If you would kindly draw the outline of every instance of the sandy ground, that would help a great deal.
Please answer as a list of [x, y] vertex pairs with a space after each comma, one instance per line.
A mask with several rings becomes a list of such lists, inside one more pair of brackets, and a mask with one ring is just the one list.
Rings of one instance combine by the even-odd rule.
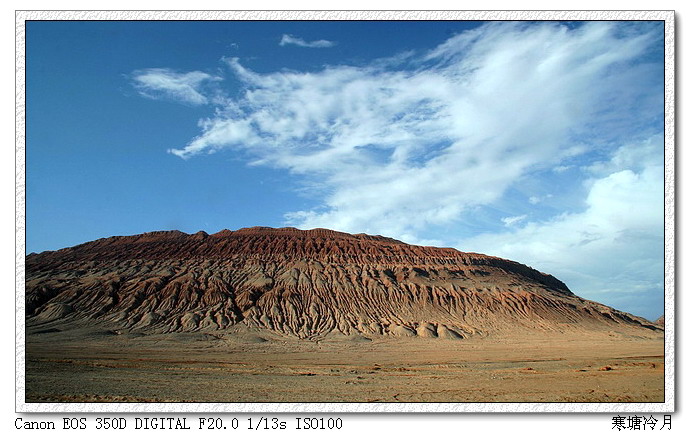
[[26, 401], [235, 402], [664, 402], [664, 343], [661, 335], [652, 338], [632, 337], [615, 334], [522, 334], [518, 336], [474, 338], [459, 341], [421, 338], [372, 338], [340, 336], [326, 338], [321, 341], [302, 341], [250, 330], [221, 334], [190, 333], [150, 335], [132, 333], [119, 335], [107, 330], [95, 331], [29, 330], [26, 341]]

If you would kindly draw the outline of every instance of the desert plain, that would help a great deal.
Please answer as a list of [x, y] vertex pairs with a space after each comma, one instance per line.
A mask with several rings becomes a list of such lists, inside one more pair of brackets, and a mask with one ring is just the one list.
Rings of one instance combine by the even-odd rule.
[[60, 331], [48, 329], [27, 335], [26, 368], [26, 402], [419, 402], [664, 402], [664, 339], [579, 333], [545, 334], [446, 340], [399, 337], [330, 336], [316, 341], [293, 339], [255, 330], [243, 329], [232, 333], [116, 334], [106, 331], [82, 330]]

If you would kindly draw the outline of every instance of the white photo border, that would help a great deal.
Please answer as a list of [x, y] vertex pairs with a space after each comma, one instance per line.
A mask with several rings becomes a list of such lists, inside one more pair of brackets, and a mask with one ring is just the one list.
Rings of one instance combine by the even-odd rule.
[[[16, 202], [15, 227], [16, 231], [15, 268], [16, 279], [15, 304], [16, 317], [15, 338], [15, 411], [20, 412], [124, 413], [128, 412], [223, 413], [231, 412], [262, 413], [413, 413], [425, 412], [450, 413], [537, 413], [542, 412], [593, 413], [674, 412], [675, 406], [675, 136], [675, 11], [468, 11], [284, 11], [94, 11], [82, 10], [78, 11], [15, 11], [15, 130]], [[26, 170], [25, 161], [26, 149], [25, 72], [26, 24], [27, 20], [154, 20], [158, 21], [197, 20], [202, 21], [225, 20], [402, 20], [600, 20], [665, 21], [665, 78], [665, 266], [664, 270], [665, 314], [665, 401], [661, 403], [25, 403], [25, 290]]]

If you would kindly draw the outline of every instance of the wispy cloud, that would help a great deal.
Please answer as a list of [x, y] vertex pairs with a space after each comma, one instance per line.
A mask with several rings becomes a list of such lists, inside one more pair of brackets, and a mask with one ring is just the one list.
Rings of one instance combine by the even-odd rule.
[[[312, 178], [316, 194], [324, 198], [322, 208], [300, 209], [287, 215], [287, 222], [303, 227], [323, 226], [341, 230], [383, 233], [408, 239], [427, 226], [456, 222], [465, 209], [499, 200], [508, 187], [537, 168], [561, 165], [565, 160], [597, 150], [602, 144], [585, 140], [594, 130], [602, 129], [601, 117], [620, 120], [634, 113], [615, 107], [620, 94], [630, 95], [632, 89], [645, 93], [633, 73], [622, 77], [617, 71], [636, 68], [631, 62], [651, 44], [651, 35], [644, 31], [620, 33], [614, 23], [591, 23], [574, 30], [555, 24], [526, 25], [510, 24], [485, 26], [471, 32], [472, 37], [454, 37], [419, 60], [425, 65], [414, 69], [391, 69], [386, 66], [332, 66], [315, 73], [283, 72], [259, 74], [245, 68], [238, 59], [226, 59], [226, 63], [246, 88], [243, 98], [234, 101], [236, 111], [203, 121], [203, 132], [183, 148], [172, 151], [183, 158], [202, 152], [231, 149], [244, 151], [255, 163], [282, 168]], [[637, 119], [650, 115], [637, 107]]]
[[520, 222], [524, 221], [527, 217], [528, 216], [523, 214], [523, 215], [502, 218], [501, 220], [505, 225], [506, 227], [510, 227], [518, 225]]
[[[263, 74], [247, 69], [238, 58], [222, 59], [244, 89], [238, 98], [225, 98], [214, 116], [200, 122], [202, 133], [171, 153], [184, 158], [224, 150], [239, 152], [252, 164], [288, 170], [300, 179], [300, 189], [321, 202], [314, 208], [298, 208], [285, 215], [285, 223], [303, 228], [326, 227], [342, 231], [382, 234], [415, 243], [425, 239], [464, 250], [474, 249], [540, 266], [575, 285], [604, 289], [602, 284], [588, 286], [596, 277], [607, 283], [606, 290], [656, 285], [661, 279], [658, 269], [663, 260], [658, 228], [663, 224], [663, 171], [654, 157], [663, 154], [657, 135], [663, 129], [663, 58], [654, 59], [663, 36], [662, 27], [650, 23], [592, 22], [573, 28], [555, 23], [491, 23], [453, 37], [427, 52], [408, 53], [401, 62], [374, 61], [364, 66], [330, 66], [316, 72], [283, 71]], [[467, 222], [478, 209], [500, 209], [478, 229]], [[604, 264], [616, 264], [616, 271], [607, 271]], [[582, 254], [572, 259], [571, 250]], [[297, 40], [288, 36], [286, 44]], [[598, 263], [584, 265], [594, 258]]]
[[183, 73], [176, 72], [169, 69], [161, 68], [153, 68], [140, 70], [133, 72], [131, 76], [134, 86], [141, 95], [153, 99], [166, 99], [192, 105], [201, 105], [206, 104], [210, 101], [207, 96], [203, 94], [203, 87], [209, 83], [222, 80], [220, 78], [198, 71]]
[[[528, 200], [529, 204], [535, 205], [553, 197], [553, 194], [547, 194], [543, 196], [530, 196]], [[558, 172], [560, 171], [555, 171]]]
[[336, 43], [331, 41], [326, 40], [306, 41], [301, 38], [286, 34], [283, 34], [281, 40], [279, 44], [280, 46], [291, 45], [296, 45], [301, 47], [312, 48], [324, 48], [333, 47]]

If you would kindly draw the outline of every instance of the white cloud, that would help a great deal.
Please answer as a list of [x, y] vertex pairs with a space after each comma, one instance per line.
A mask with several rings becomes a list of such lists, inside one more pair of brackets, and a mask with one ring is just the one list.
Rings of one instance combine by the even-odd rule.
[[512, 184], [536, 169], [558, 165], [562, 160], [587, 153], [594, 144], [573, 141], [596, 130], [602, 111], [613, 117], [609, 103], [622, 91], [641, 87], [616, 75], [615, 71], [637, 67], [629, 63], [647, 47], [652, 37], [643, 32], [621, 34], [614, 23], [588, 23], [575, 30], [553, 23], [531, 25], [491, 24], [451, 39], [417, 62], [415, 69], [388, 68], [386, 63], [360, 67], [334, 66], [315, 72], [284, 71], [262, 74], [246, 69], [237, 58], [224, 60], [246, 89], [229, 114], [205, 120], [202, 133], [183, 148], [171, 151], [182, 157], [227, 148], [246, 152], [252, 163], [287, 169], [312, 180], [324, 202], [320, 208], [298, 209], [286, 216], [288, 223], [303, 227], [323, 226], [346, 231], [365, 231], [410, 238], [431, 225], [444, 225], [458, 220], [464, 209], [497, 201]]
[[184, 73], [175, 72], [169, 69], [159, 68], [154, 68], [135, 71], [132, 75], [133, 84], [141, 95], [153, 99], [168, 99], [192, 105], [201, 105], [206, 104], [210, 101], [202, 92], [203, 86], [208, 83], [221, 80], [222, 79], [199, 71]]
[[326, 40], [306, 41], [301, 38], [286, 34], [283, 35], [279, 44], [280, 46], [291, 45], [296, 45], [301, 47], [314, 48], [326, 48], [334, 46], [335, 44], [334, 42]]
[[[158, 75], [171, 78], [147, 86], [188, 102], [196, 100], [217, 104], [216, 116], [200, 121], [201, 133], [173, 153], [183, 158], [224, 150], [239, 152], [252, 164], [282, 169], [298, 176], [303, 187], [321, 204], [312, 208], [297, 207], [285, 216], [285, 223], [303, 228], [325, 227], [338, 230], [388, 235], [411, 243], [453, 244], [448, 238], [463, 239], [456, 247], [489, 253], [524, 262], [565, 280], [577, 294], [634, 292], [659, 289], [663, 275], [658, 272], [663, 256], [663, 154], [660, 139], [663, 98], [660, 73], [650, 66], [650, 50], [663, 37], [662, 26], [640, 23], [592, 22], [572, 28], [556, 23], [491, 23], [454, 37], [426, 53], [406, 53], [395, 61], [374, 61], [364, 66], [330, 66], [315, 72], [284, 71], [260, 74], [244, 67], [238, 58], [222, 59], [243, 87], [240, 96], [208, 99], [201, 94], [198, 84], [216, 77], [196, 81], [167, 73]], [[471, 225], [467, 219], [479, 209], [496, 209], [492, 220]], [[281, 43], [312, 44], [287, 35]], [[501, 219], [495, 215], [518, 215]]]
[[[649, 305], [649, 296], [662, 294], [664, 217], [663, 139], [658, 138], [635, 145], [627, 145], [615, 151], [606, 165], [609, 170], [598, 169], [601, 177], [586, 179], [585, 184], [589, 185], [585, 210], [577, 213], [564, 213], [543, 222], [530, 222], [518, 229], [499, 233], [489, 233], [463, 240], [458, 247], [513, 259], [525, 263], [542, 271], [554, 274], [579, 295], [643, 314], [654, 320], [660, 313], [660, 304]], [[653, 148], [654, 154], [647, 159], [626, 159], [633, 154], [649, 154]]]
[[555, 166], [552, 170], [556, 173], [561, 173], [566, 171], [572, 168], [572, 166], [557, 165], [559, 166]]
[[504, 224], [506, 227], [510, 227], [518, 225], [520, 222], [524, 221], [527, 217], [528, 216], [524, 214], [522, 215], [502, 218], [501, 220]]
[[528, 202], [533, 205], [539, 204], [545, 200], [549, 199], [553, 197], [553, 194], [545, 194], [547, 195], [539, 196], [531, 196], [528, 198]]

